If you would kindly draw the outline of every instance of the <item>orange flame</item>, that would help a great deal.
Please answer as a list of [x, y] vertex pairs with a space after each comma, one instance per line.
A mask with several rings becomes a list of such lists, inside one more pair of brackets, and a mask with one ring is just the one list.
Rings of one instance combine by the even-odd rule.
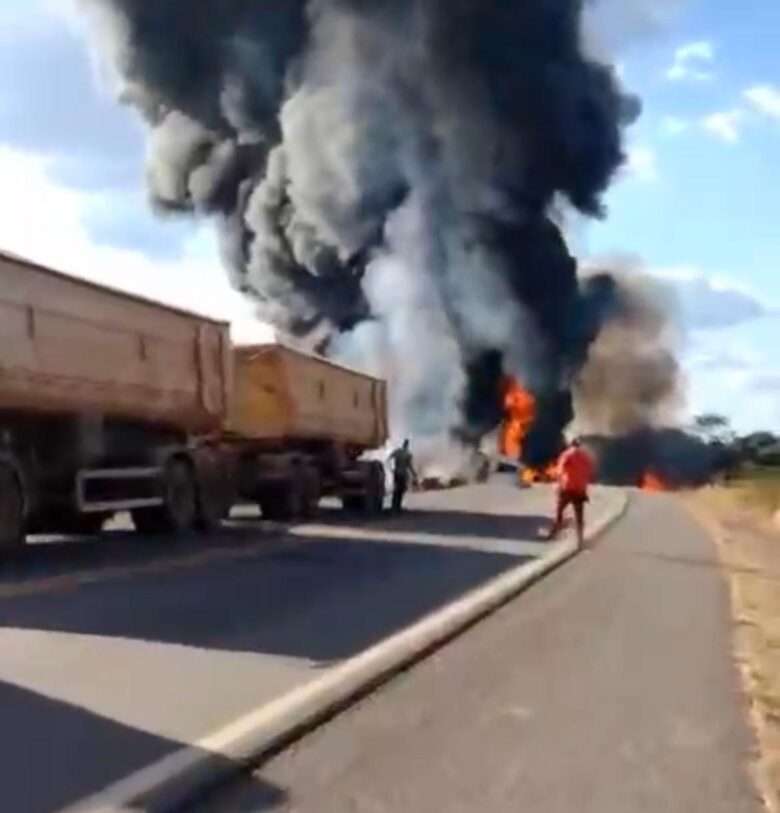
[[521, 478], [524, 484], [531, 485], [538, 483], [552, 483], [557, 481], [558, 477], [558, 467], [555, 462], [541, 469], [535, 469], [527, 468], [522, 471]]
[[651, 471], [647, 471], [643, 477], [641, 484], [641, 489], [647, 492], [659, 493], [671, 491], [673, 487], [668, 483], [659, 475]]
[[524, 441], [536, 417], [536, 402], [534, 396], [522, 387], [514, 377], [506, 377], [503, 383], [503, 403], [505, 418], [501, 431], [499, 451], [502, 455], [517, 460], [521, 457]]
[[[520, 460], [525, 440], [536, 418], [537, 405], [535, 397], [520, 385], [514, 377], [507, 376], [503, 381], [502, 394], [505, 417], [499, 441], [499, 453], [504, 456], [513, 460]], [[521, 483], [525, 485], [554, 482], [557, 478], [557, 464], [553, 463], [542, 469], [523, 468], [520, 472]]]

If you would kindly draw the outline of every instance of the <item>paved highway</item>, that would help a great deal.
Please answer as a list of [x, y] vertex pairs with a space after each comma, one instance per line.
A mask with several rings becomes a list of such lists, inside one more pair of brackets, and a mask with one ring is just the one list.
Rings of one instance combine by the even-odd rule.
[[254, 776], [218, 792], [191, 813], [270, 810], [303, 813], [378, 813], [402, 811], [413, 813], [573, 813], [758, 813], [762, 810], [747, 775], [751, 748], [746, 709], [730, 653], [730, 624], [726, 593], [709, 539], [673, 498], [636, 495], [628, 515], [597, 546], [529, 590], [522, 597], [362, 703], [257, 770]]
[[[551, 550], [536, 537], [552, 506], [547, 490], [519, 491], [508, 481], [500, 479], [489, 485], [412, 497], [410, 514], [364, 525], [327, 510], [320, 523], [283, 530], [246, 517], [207, 542], [139, 539], [120, 532], [97, 539], [51, 544], [40, 541], [0, 568], [0, 713], [5, 733], [0, 772], [4, 809], [20, 813], [54, 810], [91, 794], [183, 746], [194, 743], [237, 718], [322, 674], [323, 670], [359, 652], [525, 560]], [[593, 507], [597, 514], [606, 507], [608, 492], [598, 494]]]

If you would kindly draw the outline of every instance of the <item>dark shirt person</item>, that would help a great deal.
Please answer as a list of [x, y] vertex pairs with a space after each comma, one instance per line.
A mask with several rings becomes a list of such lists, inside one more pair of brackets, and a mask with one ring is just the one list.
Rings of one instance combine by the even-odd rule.
[[410, 449], [410, 442], [407, 438], [402, 446], [394, 451], [390, 458], [393, 477], [393, 491], [392, 508], [395, 513], [401, 512], [405, 495], [408, 490], [410, 482], [417, 482], [417, 474], [414, 467], [413, 456]]

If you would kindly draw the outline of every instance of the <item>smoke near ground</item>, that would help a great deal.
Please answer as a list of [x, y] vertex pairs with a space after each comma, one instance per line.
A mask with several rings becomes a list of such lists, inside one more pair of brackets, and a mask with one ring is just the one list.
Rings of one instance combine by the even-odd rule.
[[[624, 94], [596, 39], [595, 9], [579, 0], [504, 2], [497, 0], [294, 0], [273, 3], [248, 0], [81, 0], [112, 70], [122, 100], [138, 109], [150, 129], [147, 182], [154, 205], [162, 210], [210, 215], [219, 226], [225, 261], [234, 284], [256, 302], [259, 316], [330, 354], [387, 375], [393, 385], [393, 418], [397, 430], [426, 440], [456, 436], [469, 442], [495, 427], [492, 408], [502, 373], [514, 374], [539, 397], [541, 418], [527, 446], [531, 458], [549, 458], [573, 412], [570, 390], [609, 309], [609, 281], [578, 285], [575, 263], [550, 212], [562, 203], [588, 217], [602, 214], [602, 195], [624, 159], [621, 130], [638, 115], [638, 101]], [[627, 24], [631, 12], [645, 4], [618, 4]]]
[[606, 484], [625, 486], [639, 486], [648, 473], [658, 478], [666, 487], [675, 489], [702, 485], [711, 481], [717, 471], [728, 469], [730, 457], [726, 451], [678, 428], [660, 427], [656, 428], [641, 428], [619, 436], [585, 436], [584, 441], [596, 459], [599, 481]]

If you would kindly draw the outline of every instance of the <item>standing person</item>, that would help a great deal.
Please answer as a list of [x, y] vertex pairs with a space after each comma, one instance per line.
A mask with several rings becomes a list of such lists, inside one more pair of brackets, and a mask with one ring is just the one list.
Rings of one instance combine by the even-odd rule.
[[410, 442], [407, 438], [401, 447], [395, 450], [390, 458], [392, 467], [393, 479], [393, 491], [392, 508], [395, 513], [401, 513], [404, 496], [408, 490], [410, 478], [417, 483], [417, 474], [414, 467], [412, 454], [410, 450]]
[[594, 470], [593, 460], [588, 452], [583, 448], [579, 439], [574, 439], [569, 447], [561, 456], [558, 463], [558, 491], [556, 515], [553, 527], [548, 538], [553, 539], [562, 528], [564, 512], [569, 505], [573, 506], [575, 514], [578, 545], [581, 549], [584, 544], [584, 520], [585, 504], [589, 501], [588, 490], [593, 478]]

